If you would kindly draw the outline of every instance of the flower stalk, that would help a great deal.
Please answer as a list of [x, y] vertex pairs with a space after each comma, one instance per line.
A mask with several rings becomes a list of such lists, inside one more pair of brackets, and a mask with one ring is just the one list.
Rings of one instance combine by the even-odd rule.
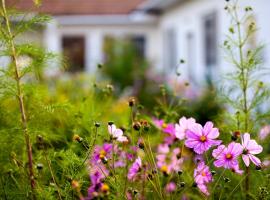
[[8, 39], [7, 44], [10, 50], [11, 50], [10, 55], [11, 55], [12, 63], [14, 67], [14, 78], [16, 82], [16, 85], [17, 93], [16, 93], [20, 110], [21, 120], [21, 124], [25, 139], [26, 146], [28, 159], [28, 165], [29, 179], [31, 187], [32, 193], [32, 198], [35, 199], [35, 185], [36, 187], [34, 172], [33, 166], [33, 162], [32, 147], [29, 132], [27, 127], [28, 125], [23, 94], [21, 82], [21, 77], [19, 73], [19, 69], [17, 57], [18, 59], [18, 57], [14, 41], [14, 36], [11, 29], [10, 22], [6, 7], [6, 3], [5, 0], [2, 0], [2, 8], [3, 12], [2, 12], [5, 23], [5, 24], [7, 31], [7, 35]]

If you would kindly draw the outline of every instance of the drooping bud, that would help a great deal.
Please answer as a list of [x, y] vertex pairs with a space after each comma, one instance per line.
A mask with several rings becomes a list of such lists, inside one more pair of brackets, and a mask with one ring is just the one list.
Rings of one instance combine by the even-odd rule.
[[139, 131], [141, 127], [141, 126], [140, 122], [134, 122], [133, 125], [133, 129], [137, 131]]
[[135, 105], [136, 101], [134, 97], [130, 97], [128, 101], [129, 105], [129, 107], [133, 107]]

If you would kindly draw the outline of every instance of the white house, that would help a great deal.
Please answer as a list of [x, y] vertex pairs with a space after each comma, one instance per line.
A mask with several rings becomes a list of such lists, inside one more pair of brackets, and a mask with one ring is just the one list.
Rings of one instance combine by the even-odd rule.
[[[42, 34], [44, 46], [49, 50], [58, 53], [62, 53], [64, 49], [68, 49], [72, 55], [82, 55], [77, 61], [80, 65], [79, 70], [83, 70], [90, 73], [95, 72], [97, 63], [102, 63], [104, 58], [103, 45], [106, 36], [117, 37], [129, 36], [143, 48], [143, 54], [150, 62], [155, 69], [166, 74], [174, 73], [178, 65], [180, 71], [186, 79], [198, 84], [204, 83], [207, 78], [216, 78], [224, 72], [230, 70], [230, 66], [226, 61], [220, 47], [224, 40], [231, 21], [224, 10], [226, 4], [225, 0], [87, 0], [57, 0], [51, 1], [47, 0], [43, 0], [43, 4], [39, 11], [53, 15], [53, 21], [49, 23]], [[255, 39], [266, 44], [264, 52], [264, 65], [270, 67], [270, 26], [268, 20], [270, 17], [269, 7], [270, 9], [270, 0], [239, 0], [241, 4], [254, 7], [254, 17], [260, 30]], [[15, 5], [21, 9], [27, 9], [31, 8], [32, 2], [31, 0], [18, 1]], [[179, 67], [180, 58], [188, 61]], [[15, 0], [9, 0], [14, 3]]]

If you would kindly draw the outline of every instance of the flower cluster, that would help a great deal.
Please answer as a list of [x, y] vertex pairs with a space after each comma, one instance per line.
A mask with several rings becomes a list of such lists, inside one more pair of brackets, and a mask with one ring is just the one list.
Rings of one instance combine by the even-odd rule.
[[206, 185], [213, 181], [209, 166], [205, 163], [204, 157], [212, 147], [217, 147], [211, 152], [214, 159], [214, 166], [218, 168], [222, 167], [226, 169], [229, 169], [238, 174], [242, 174], [243, 170], [240, 169], [239, 158], [241, 156], [245, 165], [248, 167], [250, 165], [250, 161], [257, 166], [261, 166], [261, 161], [255, 155], [262, 152], [262, 146], [258, 145], [255, 140], [250, 139], [250, 134], [246, 133], [241, 136], [241, 143], [232, 142], [225, 146], [218, 138], [220, 134], [218, 128], [216, 128], [212, 122], [208, 122], [203, 126], [195, 121], [195, 119], [191, 118], [182, 117], [177, 124], [173, 125], [172, 123], [165, 123], [164, 120], [154, 120], [155, 125], [166, 134], [169, 134], [169, 138], [174, 138], [170, 140], [166, 138], [164, 140], [164, 144], [160, 144], [158, 148], [157, 161], [157, 165], [162, 172], [170, 173], [170, 172], [179, 170], [183, 164], [184, 160], [183, 156], [179, 161], [179, 154], [181, 158], [182, 151], [178, 148], [171, 150], [170, 146], [175, 142], [175, 137], [180, 143], [182, 140], [184, 145], [195, 153], [195, 160], [198, 164], [194, 172], [194, 180], [200, 191], [206, 195], [210, 195]]
[[[92, 199], [109, 193], [109, 187], [106, 183], [106, 178], [113, 175], [115, 182], [117, 179], [115, 173], [118, 168], [125, 169], [125, 197], [128, 199], [133, 199], [137, 192], [126, 187], [128, 181], [133, 186], [135, 182], [144, 185], [146, 181], [154, 180], [155, 175], [169, 177], [167, 182], [163, 185], [165, 194], [170, 194], [176, 192], [179, 184], [174, 177], [181, 175], [183, 172], [185, 161], [192, 160], [189, 158], [194, 158], [195, 167], [193, 175], [194, 179], [194, 185], [206, 196], [210, 195], [209, 184], [215, 180], [209, 167], [212, 167], [228, 169], [237, 174], [241, 175], [244, 171], [240, 169], [240, 158], [242, 158], [244, 164], [248, 167], [252, 161], [256, 166], [261, 166], [261, 160], [255, 156], [263, 151], [262, 146], [258, 145], [256, 141], [250, 138], [250, 133], [238, 134], [241, 139], [241, 144], [235, 140], [226, 145], [219, 138], [220, 133], [218, 128], [216, 128], [212, 122], [206, 122], [203, 126], [195, 121], [195, 119], [191, 118], [182, 117], [177, 124], [167, 123], [163, 120], [154, 119], [153, 122], [159, 130], [164, 133], [163, 142], [157, 145], [157, 148], [154, 161], [150, 144], [146, 145], [144, 137], [140, 134], [137, 138], [138, 142], [132, 141], [131, 143], [129, 138], [122, 131], [113, 124], [108, 124], [108, 132], [110, 136], [110, 142], [105, 143], [101, 146], [96, 145], [93, 151], [89, 166], [90, 166], [90, 175], [91, 185], [88, 191], [88, 199]], [[181, 182], [179, 187], [184, 187], [185, 183]], [[212, 155], [212, 159], [205, 159]], [[138, 146], [131, 146], [132, 143]], [[140, 198], [144, 198], [142, 193]]]

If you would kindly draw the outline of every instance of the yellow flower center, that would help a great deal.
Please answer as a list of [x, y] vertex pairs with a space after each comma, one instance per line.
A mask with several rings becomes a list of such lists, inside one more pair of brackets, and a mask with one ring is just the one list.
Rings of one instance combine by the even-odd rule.
[[202, 176], [206, 176], [206, 173], [204, 172], [201, 173]]
[[206, 135], [205, 137], [204, 135], [200, 137], [200, 140], [203, 142], [205, 142], [207, 138], [206, 139]]
[[99, 158], [102, 159], [106, 156], [107, 153], [106, 152], [103, 148], [99, 153]]
[[232, 154], [228, 153], [227, 155], [226, 153], [226, 158], [229, 159], [233, 158], [232, 157]]
[[161, 170], [163, 173], [167, 173], [168, 171], [168, 167], [165, 165], [164, 164], [161, 168]]
[[109, 186], [108, 185], [104, 183], [103, 185], [102, 183], [101, 190], [101, 191], [105, 193], [109, 191]]
[[167, 128], [168, 125], [165, 123], [163, 123], [162, 126], [163, 129]]

